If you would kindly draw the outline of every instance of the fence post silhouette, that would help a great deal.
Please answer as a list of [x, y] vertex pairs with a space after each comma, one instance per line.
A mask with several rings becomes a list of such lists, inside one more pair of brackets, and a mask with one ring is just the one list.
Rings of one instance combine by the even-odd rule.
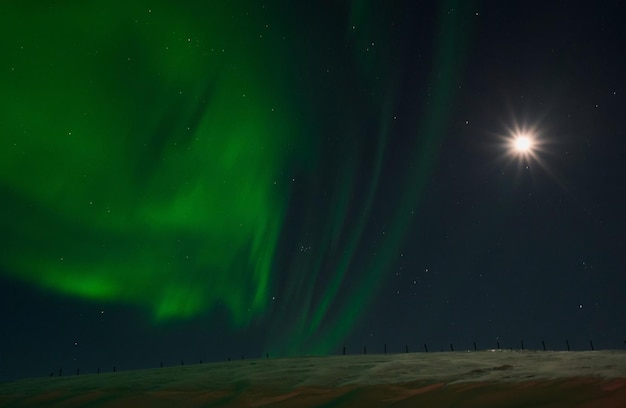
[[[571, 345], [568, 338], [565, 341], [566, 349], [569, 353], [571, 350]], [[589, 341], [590, 350], [595, 352], [595, 347], [592, 338]], [[541, 340], [542, 350], [547, 351], [545, 339]], [[520, 341], [521, 350], [525, 352], [525, 343], [522, 338]], [[424, 352], [428, 353], [429, 349], [427, 343], [423, 343]], [[387, 355], [388, 350], [387, 343], [383, 343], [384, 349], [384, 354]], [[474, 352], [478, 350], [475, 339], [472, 343]], [[58, 371], [58, 377], [62, 377], [63, 373], [63, 368], [61, 367]], [[453, 343], [449, 343], [449, 347], [451, 352], [455, 351]], [[345, 344], [342, 348], [342, 355], [346, 356], [346, 347]], [[367, 355], [367, 345], [364, 345], [362, 354]], [[409, 349], [408, 344], [405, 343], [405, 353], [409, 354]], [[501, 350], [501, 345], [499, 339], [496, 344], [498, 350]], [[76, 370], [76, 376], [80, 376], [80, 366]], [[114, 364], [112, 373], [117, 373], [117, 368]], [[101, 368], [97, 366], [96, 373], [101, 374]], [[49, 376], [54, 378], [55, 372], [51, 370]], [[165, 366], [162, 360], [160, 364], [161, 369]], [[227, 356], [227, 361], [231, 362], [231, 357]], [[203, 364], [203, 359], [199, 359], [199, 364]], [[241, 356], [241, 360], [245, 359], [244, 353]], [[269, 353], [266, 353], [266, 359], [269, 359]], [[184, 360], [181, 360], [181, 366], [184, 366]], [[626, 340], [623, 340], [624, 345], [626, 346]], [[443, 346], [440, 351], [444, 351]], [[509, 350], [513, 351], [512, 346]]]

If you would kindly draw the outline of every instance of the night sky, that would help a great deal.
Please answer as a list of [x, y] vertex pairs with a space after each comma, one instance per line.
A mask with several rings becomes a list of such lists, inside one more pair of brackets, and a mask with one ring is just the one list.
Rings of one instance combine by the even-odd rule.
[[[411, 350], [468, 349], [475, 340], [479, 348], [514, 347], [540, 348], [565, 349], [565, 339], [576, 349], [623, 348], [626, 337], [626, 146], [625, 7], [622, 2], [472, 1], [184, 1], [143, 0], [130, 2], [4, 2], [0, 7], [0, 319], [0, 380], [65, 372], [141, 368], [232, 359], [318, 354], [373, 352]], [[515, 149], [521, 138], [528, 149]]]

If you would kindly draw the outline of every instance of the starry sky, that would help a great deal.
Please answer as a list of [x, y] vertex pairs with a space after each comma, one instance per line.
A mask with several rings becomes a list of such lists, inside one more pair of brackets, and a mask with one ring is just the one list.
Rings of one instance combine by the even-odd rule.
[[[2, 244], [0, 248], [0, 380], [47, 375], [64, 367], [66, 372], [140, 368], [232, 358], [313, 354], [368, 352], [422, 350], [424, 342], [433, 350], [456, 348], [518, 347], [523, 338], [527, 348], [565, 348], [566, 338], [575, 349], [624, 347], [626, 320], [626, 216], [624, 210], [626, 163], [626, 60], [622, 51], [626, 8], [619, 1], [579, 5], [565, 1], [440, 1], [434, 2], [356, 0], [335, 2], [140, 0], [124, 4], [71, 1], [55, 4], [39, 1], [0, 5], [0, 175]], [[529, 150], [515, 149], [518, 138], [527, 138]]]

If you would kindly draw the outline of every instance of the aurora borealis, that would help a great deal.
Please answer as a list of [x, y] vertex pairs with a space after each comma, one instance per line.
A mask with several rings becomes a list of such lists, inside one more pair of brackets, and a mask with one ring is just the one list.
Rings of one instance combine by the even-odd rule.
[[[223, 304], [236, 327], [267, 316], [272, 298], [281, 297], [286, 309], [276, 311], [294, 322], [293, 335], [309, 337], [326, 321], [332, 304], [340, 303], [339, 313], [347, 317], [326, 324], [325, 337], [331, 342], [345, 335], [367, 301], [403, 235], [402, 228], [423, 187], [442, 120], [440, 110], [450, 91], [445, 88], [429, 110], [436, 115], [423, 125], [429, 137], [411, 153], [419, 165], [404, 182], [416, 184], [402, 197], [402, 215], [387, 218], [391, 231], [378, 259], [362, 273], [365, 278], [339, 298], [354, 265], [376, 196], [392, 115], [394, 84], [373, 86], [370, 98], [341, 116], [358, 123], [344, 124], [348, 139], [336, 134], [338, 129], [317, 129], [305, 100], [288, 89], [307, 86], [292, 68], [297, 38], [286, 40], [284, 22], [254, 3], [240, 7], [190, 4], [191, 8], [161, 6], [153, 11], [147, 3], [117, 14], [105, 6], [90, 12], [105, 17], [96, 30], [84, 21], [86, 9], [58, 8], [28, 11], [23, 25], [16, 27], [23, 44], [12, 50], [12, 84], [3, 111], [9, 111], [2, 172], [9, 203], [29, 203], [10, 228], [16, 231], [5, 267], [12, 274], [47, 289], [96, 301], [135, 304], [148, 309], [156, 320], [192, 317]], [[295, 183], [315, 183], [322, 164], [330, 170], [308, 193], [312, 205], [289, 222], [301, 225], [282, 237], [302, 242], [296, 251], [312, 253], [306, 257], [278, 256], [279, 245]], [[363, 42], [359, 20], [371, 18], [365, 4], [354, 4], [352, 24], [345, 26], [343, 43]], [[366, 86], [374, 63], [360, 49], [354, 59], [360, 75], [350, 92]], [[358, 149], [362, 138], [373, 145], [369, 150], [323, 160], [329, 149]], [[449, 65], [456, 39], [442, 32], [443, 54], [435, 64]], [[360, 117], [373, 113], [380, 129], [367, 131]], [[325, 209], [315, 209], [316, 194], [326, 194]], [[322, 268], [333, 270], [326, 282], [317, 282]], [[356, 173], [371, 173], [366, 182], [357, 180]], [[49, 39], [31, 33], [55, 32]], [[275, 270], [287, 269], [279, 280]]]
[[[411, 337], [425, 331], [444, 333], [453, 330], [490, 338], [511, 329], [504, 319], [496, 317], [522, 272], [528, 274], [514, 298], [515, 304], [541, 285], [535, 281], [548, 270], [574, 267], [572, 286], [562, 294], [567, 309], [596, 302], [596, 311], [580, 320], [585, 329], [597, 326], [594, 315], [609, 315], [597, 299], [615, 278], [623, 236], [597, 218], [598, 194], [585, 195], [580, 176], [595, 158], [584, 158], [590, 136], [572, 133], [581, 126], [566, 119], [587, 120], [591, 114], [573, 102], [586, 98], [567, 88], [578, 80], [576, 71], [556, 85], [552, 78], [576, 52], [563, 45], [563, 59], [523, 68], [497, 66], [517, 60], [504, 42], [485, 47], [483, 41], [495, 41], [491, 24], [500, 13], [479, 2], [449, 1], [417, 5], [406, 2], [390, 5], [364, 0], [310, 5], [280, 2], [141, 1], [130, 4], [67, 2], [62, 5], [25, 4], [0, 6], [2, 46], [0, 165], [3, 239], [0, 275], [8, 284], [95, 310], [128, 310], [152, 330], [182, 326], [187, 337], [199, 326], [223, 340], [247, 338], [252, 350], [281, 355], [334, 352], [348, 340], [365, 336]], [[513, 116], [543, 126], [551, 139], [528, 175], [521, 161], [506, 160], [498, 142]], [[604, 284], [582, 297], [579, 291], [594, 279], [579, 271], [580, 265], [595, 264]], [[558, 314], [543, 294], [533, 294], [532, 308], [553, 310], [542, 325]], [[591, 82], [610, 98], [612, 89], [623, 105], [622, 85]], [[452, 318], [470, 305], [474, 303], [481, 322]], [[428, 314], [422, 328], [401, 329]], [[112, 326], [138, 325], [119, 316]], [[79, 335], [68, 333], [65, 341], [79, 346]], [[557, 277], [543, 282], [544, 290], [555, 289]], [[613, 336], [612, 323], [602, 323], [604, 336]], [[616, 128], [605, 128], [601, 137], [615, 137]], [[528, 47], [544, 55], [538, 39]], [[62, 319], [51, 306], [46, 319]], [[562, 249], [550, 247], [563, 233]], [[570, 231], [573, 224], [582, 225], [580, 234]], [[495, 272], [512, 263], [514, 271]], [[223, 358], [227, 350], [205, 358]], [[603, 214], [613, 214], [613, 203]]]
[[[228, 38], [231, 42], [238, 35], [221, 26], [211, 30], [185, 24], [181, 28], [165, 9], [160, 16], [143, 7], [141, 21], [131, 19], [138, 10], [128, 10], [128, 15], [111, 15], [111, 20], [95, 33], [83, 24], [85, 9], [70, 13], [63, 9], [49, 18], [52, 32], [58, 24], [69, 28], [45, 44], [46, 48], [60, 50], [74, 37], [85, 39], [53, 59], [45, 70], [25, 58], [14, 67], [15, 77], [28, 79], [32, 94], [18, 98], [24, 84], [17, 79], [10, 103], [12, 132], [18, 136], [4, 153], [3, 168], [9, 193], [18, 200], [34, 200], [47, 210], [35, 226], [21, 227], [9, 263], [12, 272], [53, 290], [90, 299], [133, 303], [149, 308], [156, 319], [192, 316], [223, 300], [237, 324], [246, 324], [246, 307], [261, 312], [269, 289], [272, 262], [284, 211], [283, 186], [276, 183], [285, 164], [290, 111], [286, 102], [281, 100], [281, 84], [268, 79], [266, 61], [258, 61], [246, 50], [232, 49], [232, 58], [212, 49]], [[40, 48], [41, 38], [25, 39], [23, 48]], [[47, 112], [36, 120], [28, 120], [34, 112]], [[22, 248], [39, 253], [31, 260]], [[113, 10], [104, 9], [93, 13], [107, 15]], [[218, 17], [220, 9], [205, 11]], [[51, 58], [34, 53], [30, 58]], [[25, 24], [24, 35], [33, 29]], [[40, 20], [33, 14], [33, 25]]]

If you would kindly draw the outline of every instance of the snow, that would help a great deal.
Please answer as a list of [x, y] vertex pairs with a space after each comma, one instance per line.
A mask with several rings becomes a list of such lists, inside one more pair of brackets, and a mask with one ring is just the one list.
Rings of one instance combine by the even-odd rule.
[[517, 406], [568, 407], [626, 407], [626, 351], [554, 352], [530, 351], [492, 351], [313, 357], [248, 360], [85, 375], [28, 379], [0, 384], [0, 406], [41, 406], [74, 407], [87, 405], [91, 407], [148, 406], [276, 406], [295, 407], [331, 404], [339, 407], [362, 406], [496, 407]]

